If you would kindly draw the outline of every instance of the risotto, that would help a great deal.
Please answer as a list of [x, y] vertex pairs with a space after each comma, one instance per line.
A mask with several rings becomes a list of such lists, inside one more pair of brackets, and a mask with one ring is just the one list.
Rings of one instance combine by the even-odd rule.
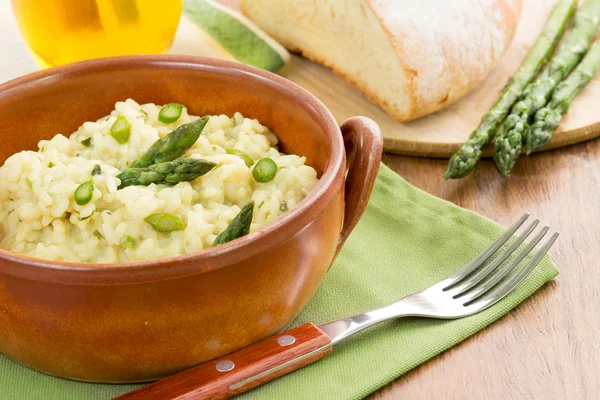
[[9, 157], [0, 169], [0, 248], [38, 258], [70, 262], [109, 263], [156, 259], [197, 251], [220, 244], [261, 228], [297, 205], [317, 183], [317, 172], [300, 156], [278, 152], [276, 136], [266, 127], [237, 113], [231, 118], [225, 115], [201, 117], [189, 115], [182, 105], [139, 104], [129, 99], [118, 103], [110, 115], [95, 122], [86, 122], [68, 138], [60, 134], [38, 143], [39, 151], [23, 151]]

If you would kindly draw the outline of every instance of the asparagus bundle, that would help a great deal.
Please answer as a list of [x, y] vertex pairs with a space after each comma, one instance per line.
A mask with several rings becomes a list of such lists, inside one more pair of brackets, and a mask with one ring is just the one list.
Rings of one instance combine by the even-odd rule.
[[549, 143], [551, 139], [553, 131], [557, 128], [563, 115], [567, 112], [571, 102], [574, 98], [593, 78], [600, 69], [600, 41], [596, 41], [581, 62], [567, 78], [557, 86], [548, 105], [538, 110], [535, 115], [531, 130], [527, 138], [527, 146], [528, 152], [533, 151]]
[[471, 171], [481, 156], [483, 147], [489, 142], [491, 136], [497, 129], [508, 113], [509, 109], [522, 93], [523, 89], [535, 76], [543, 66], [565, 30], [566, 26], [576, 7], [576, 0], [559, 0], [554, 7], [541, 33], [525, 58], [518, 71], [512, 76], [494, 105], [483, 117], [480, 124], [463, 145], [450, 159], [444, 177], [445, 179], [463, 177]]
[[172, 161], [155, 164], [148, 167], [140, 168], [127, 168], [117, 176], [121, 182], [118, 188], [121, 189], [128, 186], [146, 186], [152, 183], [159, 184], [174, 185], [180, 182], [191, 181], [211, 171], [217, 164], [205, 160], [186, 158], [182, 158]]
[[[555, 54], [541, 72], [535, 81], [527, 86], [523, 93], [523, 97], [513, 106], [510, 114], [503, 123], [503, 130], [495, 137], [493, 158], [498, 169], [504, 176], [508, 176], [517, 159], [520, 155], [524, 141], [528, 136], [530, 129], [530, 120], [537, 111], [547, 104], [554, 89], [571, 71], [581, 59], [588, 49], [600, 24], [600, 0], [586, 0], [576, 13], [573, 27]], [[532, 151], [528, 145], [528, 153]]]

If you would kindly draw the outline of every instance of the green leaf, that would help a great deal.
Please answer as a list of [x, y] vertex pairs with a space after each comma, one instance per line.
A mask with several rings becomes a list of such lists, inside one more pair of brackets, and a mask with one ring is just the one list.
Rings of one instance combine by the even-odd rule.
[[92, 176], [101, 175], [102, 173], [101, 166], [98, 164], [96, 164], [93, 168], [92, 172], [91, 173]]

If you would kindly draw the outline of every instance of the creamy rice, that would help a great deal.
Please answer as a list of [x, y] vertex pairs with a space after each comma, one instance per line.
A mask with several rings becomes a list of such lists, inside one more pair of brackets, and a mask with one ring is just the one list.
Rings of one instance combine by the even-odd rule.
[[[181, 182], [174, 186], [157, 185], [131, 186], [117, 190], [120, 182], [116, 176], [135, 161], [157, 140], [182, 125], [199, 118], [188, 114], [185, 108], [176, 122], [167, 125], [157, 120], [161, 106], [151, 104], [140, 105], [130, 99], [117, 103], [111, 115], [94, 122], [86, 122], [68, 138], [60, 134], [39, 142], [39, 152], [23, 151], [10, 157], [0, 169], [0, 248], [42, 259], [90, 263], [108, 263], [156, 259], [197, 251], [211, 246], [217, 235], [223, 231], [244, 205], [254, 199], [255, 205], [251, 232], [273, 221], [298, 204], [317, 183], [317, 172], [305, 163], [305, 157], [280, 153], [276, 147], [278, 140], [268, 128], [237, 113], [231, 118], [225, 115], [211, 116], [200, 137], [183, 157], [200, 158], [219, 164], [216, 168], [191, 182]], [[253, 180], [252, 171], [239, 156], [226, 154], [226, 147], [244, 151], [256, 161], [265, 157], [271, 158], [279, 166], [275, 178], [265, 184]], [[157, 212], [168, 212], [181, 218], [186, 225], [186, 229], [167, 233], [156, 232], [143, 218]], [[89, 180], [93, 167], [99, 164], [103, 174], [93, 176], [94, 191], [92, 200], [83, 206], [74, 201], [74, 192], [79, 185]], [[130, 124], [130, 136], [127, 144], [120, 144], [110, 135], [110, 129], [119, 114], [124, 116]], [[128, 235], [135, 238], [136, 246], [123, 246], [123, 238]]]

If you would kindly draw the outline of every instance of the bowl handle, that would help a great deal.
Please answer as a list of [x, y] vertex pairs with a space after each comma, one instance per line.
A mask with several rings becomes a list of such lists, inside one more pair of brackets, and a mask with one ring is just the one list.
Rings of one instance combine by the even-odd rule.
[[346, 151], [347, 164], [347, 173], [345, 183], [345, 202], [344, 219], [335, 255], [337, 256], [347, 238], [356, 225], [365, 210], [379, 169], [383, 148], [382, 137], [379, 126], [371, 119], [364, 117], [354, 117], [345, 121], [341, 126], [341, 130]]

